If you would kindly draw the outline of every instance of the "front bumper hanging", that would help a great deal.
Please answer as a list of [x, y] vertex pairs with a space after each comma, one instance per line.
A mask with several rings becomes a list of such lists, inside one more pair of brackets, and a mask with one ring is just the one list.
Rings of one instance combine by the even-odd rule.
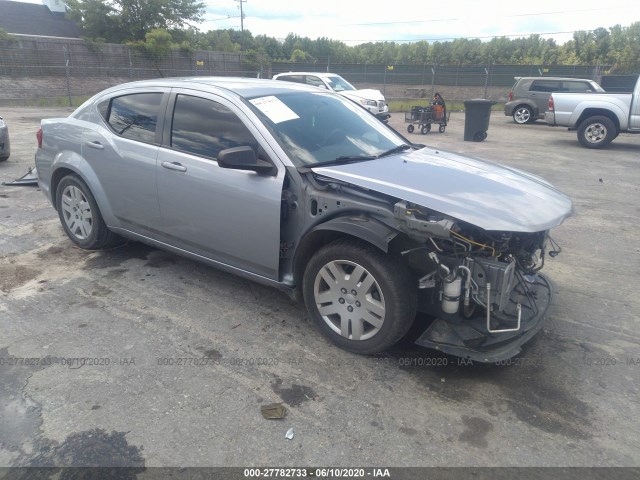
[[[492, 315], [492, 312], [469, 319], [457, 317], [449, 319], [436, 318], [415, 342], [418, 345], [438, 350], [448, 354], [483, 363], [491, 363], [506, 360], [520, 353], [522, 345], [531, 339], [541, 329], [547, 311], [553, 299], [553, 287], [549, 279], [538, 273], [534, 279], [528, 281], [521, 275], [517, 275], [518, 283], [513, 289], [509, 297], [509, 304], [502, 315]], [[504, 327], [505, 321], [508, 326]]]

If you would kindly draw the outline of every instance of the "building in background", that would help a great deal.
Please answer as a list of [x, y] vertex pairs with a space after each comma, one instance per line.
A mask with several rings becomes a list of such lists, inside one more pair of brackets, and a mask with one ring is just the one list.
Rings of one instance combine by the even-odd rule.
[[20, 37], [43, 37], [80, 38], [80, 29], [74, 21], [66, 18], [66, 8], [63, 0], [43, 0], [42, 5], [9, 0], [0, 0], [0, 27], [10, 34]]

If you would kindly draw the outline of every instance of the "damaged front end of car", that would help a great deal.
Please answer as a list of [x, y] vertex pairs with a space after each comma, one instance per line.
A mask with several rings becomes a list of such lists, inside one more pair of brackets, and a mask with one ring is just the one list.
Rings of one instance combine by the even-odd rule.
[[487, 231], [464, 222], [450, 218], [417, 205], [402, 201], [395, 204], [394, 213], [398, 229], [413, 241], [423, 245], [406, 249], [401, 252], [413, 271], [418, 272], [419, 310], [433, 316], [434, 320], [415, 342], [419, 345], [478, 362], [496, 362], [512, 357], [520, 352], [520, 347], [540, 329], [553, 297], [553, 288], [550, 281], [540, 273], [547, 255], [553, 257], [560, 252], [559, 246], [552, 240], [547, 231], [531, 232], [515, 232]]
[[478, 362], [494, 362], [511, 358], [520, 352], [522, 347], [541, 327], [553, 297], [553, 284], [540, 272], [546, 259], [557, 255], [561, 250], [549, 235], [550, 230], [562, 224], [573, 212], [571, 199], [542, 178], [526, 172], [473, 158], [425, 147], [391, 157], [353, 164], [314, 169], [317, 174], [353, 185], [390, 202], [388, 215], [374, 213], [379, 220], [398, 233], [389, 244], [390, 254], [404, 262], [411, 272], [418, 295], [417, 309], [433, 321], [421, 332], [414, 331], [419, 345]]

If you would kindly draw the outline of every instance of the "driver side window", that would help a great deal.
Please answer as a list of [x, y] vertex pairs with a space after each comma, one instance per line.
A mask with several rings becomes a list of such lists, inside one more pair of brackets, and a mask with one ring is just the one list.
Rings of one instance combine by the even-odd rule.
[[179, 94], [176, 98], [172, 122], [170, 143], [172, 148], [195, 155], [215, 160], [221, 150], [241, 146], [251, 146], [257, 153], [258, 149], [258, 143], [251, 133], [238, 117], [229, 108], [215, 101], [194, 96]]

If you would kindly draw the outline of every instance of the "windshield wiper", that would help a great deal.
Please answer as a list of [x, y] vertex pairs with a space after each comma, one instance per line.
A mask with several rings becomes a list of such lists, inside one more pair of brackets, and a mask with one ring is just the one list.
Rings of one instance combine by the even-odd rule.
[[316, 163], [307, 166], [311, 167], [315, 167], [333, 165], [340, 165], [350, 163], [355, 163], [360, 161], [364, 161], [371, 160], [378, 158], [377, 156], [365, 155], [355, 155], [351, 156], [341, 156], [331, 160]]
[[408, 149], [414, 148], [410, 145], [406, 144], [402, 144], [389, 150], [377, 156], [376, 158], [379, 158], [395, 154], [395, 153], [399, 153]]
[[408, 149], [415, 148], [407, 144], [402, 144], [376, 156], [370, 155], [363, 155], [341, 156], [331, 160], [315, 163], [308, 167], [315, 167], [333, 165], [339, 165], [377, 159], [407, 150]]

